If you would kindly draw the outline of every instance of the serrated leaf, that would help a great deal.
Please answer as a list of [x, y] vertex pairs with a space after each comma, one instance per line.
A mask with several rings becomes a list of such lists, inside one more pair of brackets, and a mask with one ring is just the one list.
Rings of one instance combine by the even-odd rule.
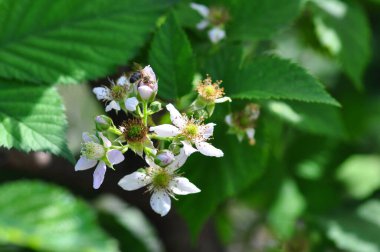
[[9, 243], [30, 248], [34, 250], [49, 251], [118, 251], [116, 242], [110, 238], [101, 230], [97, 224], [95, 215], [91, 208], [71, 195], [71, 194], [57, 186], [36, 181], [20, 181], [2, 185], [0, 188], [2, 195], [0, 199], [0, 243], [5, 244]]
[[65, 132], [67, 125], [64, 109], [61, 99], [57, 91], [54, 87], [47, 88], [42, 86], [38, 87], [13, 81], [0, 80], [0, 145], [9, 148], [14, 148], [25, 151], [47, 151], [57, 155], [60, 155], [70, 160], [73, 160], [72, 154], [67, 147], [66, 142]]
[[253, 40], [269, 38], [281, 29], [288, 25], [297, 17], [300, 12], [302, 0], [294, 0], [290, 1], [288, 0], [246, 0], [238, 2], [232, 10], [231, 24], [227, 24], [227, 38], [236, 39]]
[[314, 23], [317, 37], [322, 45], [327, 48], [332, 55], [337, 57], [347, 75], [350, 77], [357, 88], [361, 88], [364, 71], [369, 61], [371, 53], [370, 39], [371, 35], [370, 27], [365, 13], [361, 6], [353, 1], [327, 0], [312, 0], [313, 5]]
[[117, 65], [124, 63], [134, 55], [139, 47], [143, 45], [149, 32], [153, 30], [156, 21], [168, 5], [168, 1], [140, 0], [142, 1], [123, 0], [112, 2], [101, 0], [86, 1], [70, 0], [25, 0], [21, 2], [8, 0], [4, 1], [5, 7], [0, 9], [0, 51], [0, 77], [15, 79], [44, 84], [75, 82], [100, 77], [115, 71]]
[[173, 13], [167, 17], [166, 21], [162, 26], [155, 36], [151, 48], [149, 56], [150, 63], [159, 77], [159, 86], [160, 84], [159, 96], [166, 99], [178, 98], [187, 94], [192, 88], [192, 81], [195, 71], [195, 61], [190, 43], [187, 38], [186, 35], [179, 25]]
[[321, 83], [319, 82], [304, 69], [292, 62], [272, 56], [262, 56], [255, 59], [243, 67], [237, 75], [235, 82], [225, 84], [226, 94], [232, 98], [249, 99], [281, 99], [320, 103], [339, 106], [339, 103], [327, 93]]

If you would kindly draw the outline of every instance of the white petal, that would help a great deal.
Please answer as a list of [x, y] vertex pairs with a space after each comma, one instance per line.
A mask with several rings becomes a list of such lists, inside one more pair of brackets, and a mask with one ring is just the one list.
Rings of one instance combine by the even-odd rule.
[[204, 155], [208, 156], [221, 157], [224, 155], [222, 151], [221, 150], [216, 148], [210, 144], [206, 142], [196, 142], [195, 144], [198, 150]]
[[225, 123], [226, 121], [227, 125], [232, 126], [233, 125], [232, 118], [232, 114], [228, 114], [225, 118]]
[[75, 171], [84, 170], [90, 169], [91, 168], [95, 166], [98, 161], [96, 160], [87, 159], [87, 158], [82, 156], [77, 162], [75, 166]]
[[189, 194], [196, 193], [200, 192], [200, 189], [198, 188], [193, 184], [186, 178], [182, 177], [176, 177], [170, 181], [169, 186], [173, 193], [180, 195], [185, 195]]
[[94, 141], [91, 137], [91, 135], [87, 132], [83, 132], [82, 134], [82, 138], [84, 142], [85, 143], [90, 142], [94, 142]]
[[212, 43], [217, 43], [221, 40], [226, 36], [226, 34], [224, 30], [218, 27], [214, 27], [216, 28], [212, 28], [208, 33], [210, 39]]
[[190, 3], [190, 7], [196, 11], [203, 17], [208, 17], [209, 13], [209, 8], [207, 6], [195, 3]]
[[165, 124], [157, 126], [151, 127], [150, 126], [150, 131], [154, 131], [158, 136], [163, 137], [172, 137], [178, 135], [180, 132], [178, 128], [172, 125], [168, 124]]
[[186, 122], [186, 121], [180, 113], [172, 104], [168, 104], [167, 106], [166, 104], [166, 109], [168, 110], [170, 114], [170, 118], [173, 124], [179, 128], [181, 129], [185, 126]]
[[129, 84], [129, 79], [124, 75], [119, 78], [118, 79], [116, 82], [117, 85], [122, 86], [129, 86], [130, 82]]
[[110, 98], [110, 92], [108, 88], [104, 87], [97, 87], [93, 89], [93, 92], [96, 96], [98, 100], [109, 100]]
[[154, 192], [151, 197], [150, 202], [151, 206], [154, 211], [162, 216], [165, 216], [169, 211], [171, 207], [171, 201], [169, 196], [165, 191], [157, 190], [159, 191], [154, 191]]
[[108, 160], [112, 163], [110, 164], [117, 164], [121, 163], [124, 159], [124, 156], [121, 151], [117, 150], [111, 150], [107, 152], [107, 156]]
[[203, 125], [199, 127], [203, 137], [206, 139], [210, 138], [213, 135], [214, 127], [215, 126], [217, 125], [214, 123], [207, 123], [209, 124]]
[[157, 81], [156, 76], [153, 70], [150, 66], [149, 64], [148, 66], [144, 67], [144, 70], [143, 68], [142, 72], [144, 76], [148, 76], [150, 80], [150, 81], [155, 82]]
[[111, 111], [113, 109], [117, 111], [119, 111], [121, 109], [119, 103], [113, 100], [106, 106], [105, 111], [107, 112]]
[[171, 173], [183, 166], [186, 161], [188, 157], [185, 153], [184, 148], [181, 148], [180, 153], [176, 156], [175, 157], [174, 161], [169, 165], [165, 168]]
[[149, 100], [153, 94], [153, 89], [148, 86], [144, 85], [145, 86], [140, 86], [138, 89], [138, 91], [140, 95], [140, 97], [144, 100]]
[[232, 102], [231, 98], [229, 97], [221, 97], [223, 98], [219, 98], [215, 100], [215, 103], [223, 103], [229, 101], [227, 102]]
[[138, 172], [137, 171], [125, 176], [118, 182], [119, 183], [117, 184], [125, 190], [130, 191], [139, 189], [145, 186], [151, 182], [150, 177], [145, 174], [146, 173]]
[[104, 136], [102, 132], [98, 132], [99, 135], [102, 140], [104, 146], [108, 148], [112, 146], [112, 143]]
[[129, 111], [133, 111], [132, 112], [136, 110], [136, 108], [139, 103], [139, 102], [136, 97], [133, 97], [126, 99], [125, 102], [126, 109]]
[[247, 128], [246, 131], [246, 133], [249, 139], [252, 139], [250, 140], [254, 139], [255, 131], [255, 129], [253, 128]]
[[104, 162], [102, 161], [100, 161], [95, 170], [93, 174], [93, 187], [94, 189], [98, 189], [102, 183], [103, 183], [106, 170], [106, 166]]
[[157, 164], [156, 165], [153, 159], [153, 158], [150, 157], [146, 155], [145, 158], [145, 160], [149, 167], [158, 168], [160, 168]]
[[196, 28], [199, 30], [203, 30], [209, 25], [209, 21], [206, 19], [203, 20], [196, 25]]
[[193, 153], [199, 151], [193, 147], [192, 148], [192, 144], [186, 141], [181, 141], [182, 145], [183, 143], [183, 148], [186, 156], [190, 156]]

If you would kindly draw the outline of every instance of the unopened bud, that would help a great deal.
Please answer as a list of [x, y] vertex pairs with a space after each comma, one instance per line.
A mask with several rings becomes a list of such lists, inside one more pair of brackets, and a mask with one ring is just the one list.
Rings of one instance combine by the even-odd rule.
[[154, 160], [154, 162], [158, 165], [162, 167], [164, 167], [170, 164], [174, 161], [174, 155], [171, 151], [167, 150], [161, 150], [156, 156]]
[[151, 103], [149, 108], [151, 111], [151, 112], [155, 113], [161, 110], [162, 108], [162, 106], [160, 102], [156, 101], [155, 101]]
[[138, 87], [138, 92], [140, 96], [141, 99], [147, 101], [151, 99], [155, 96], [155, 94], [154, 90], [150, 87], [146, 85], [145, 85]]
[[100, 116], [96, 116], [95, 120], [96, 130], [100, 131], [104, 131], [109, 129], [113, 124], [113, 122], [111, 118], [107, 116], [103, 115], [98, 115]]

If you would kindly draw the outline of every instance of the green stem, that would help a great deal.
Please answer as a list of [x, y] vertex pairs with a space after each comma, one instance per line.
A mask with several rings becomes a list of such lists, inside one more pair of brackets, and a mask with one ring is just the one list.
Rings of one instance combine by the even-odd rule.
[[152, 135], [148, 135], [148, 136], [150, 139], [154, 139], [164, 141], [171, 141], [175, 138], [173, 137], [161, 137], [157, 135], [153, 134]]
[[145, 126], [147, 126], [148, 112], [148, 103], [144, 101], [143, 104], [143, 122]]

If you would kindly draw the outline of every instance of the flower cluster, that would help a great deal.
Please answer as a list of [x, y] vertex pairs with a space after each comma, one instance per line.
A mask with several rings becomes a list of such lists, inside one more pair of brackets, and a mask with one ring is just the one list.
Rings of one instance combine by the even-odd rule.
[[[93, 176], [93, 189], [97, 189], [102, 185], [107, 167], [115, 170], [113, 166], [124, 161], [124, 153], [130, 150], [145, 159], [147, 165], [124, 177], [118, 182], [119, 186], [128, 191], [136, 190], [145, 187], [152, 194], [150, 202], [152, 209], [161, 216], [165, 216], [171, 208], [171, 197], [175, 199], [175, 195], [183, 195], [201, 192], [198, 188], [178, 172], [192, 153], [199, 152], [204, 155], [214, 157], [223, 157], [223, 152], [208, 142], [212, 139], [215, 123], [204, 123], [205, 119], [210, 117], [216, 103], [231, 101], [230, 97], [224, 97], [224, 91], [219, 86], [221, 81], [213, 83], [209, 76], [197, 85], [198, 98], [184, 111], [187, 113], [180, 113], [173, 104], [167, 104], [166, 109], [170, 115], [170, 121], [160, 125], [155, 125], [151, 116], [161, 110], [161, 102], [155, 100], [158, 89], [158, 81], [154, 72], [150, 66], [136, 68], [131, 72], [125, 74], [115, 81], [111, 81], [110, 86], [97, 87], [93, 89], [97, 99], [106, 102], [105, 111], [116, 110], [116, 112], [122, 111], [127, 114], [127, 119], [117, 127], [109, 116], [100, 115], [95, 118], [95, 126], [96, 130], [93, 134], [83, 133], [83, 145], [80, 158], [74, 167], [76, 171], [89, 169], [96, 166]], [[208, 116], [199, 116], [204, 113]]]
[[203, 30], [209, 27], [208, 35], [211, 42], [213, 43], [217, 43], [226, 37], [226, 33], [224, 27], [225, 23], [229, 20], [229, 15], [226, 9], [221, 7], [212, 7], [208, 8], [207, 6], [195, 3], [190, 3], [190, 7], [199, 13], [203, 18], [196, 26], [198, 30]]

